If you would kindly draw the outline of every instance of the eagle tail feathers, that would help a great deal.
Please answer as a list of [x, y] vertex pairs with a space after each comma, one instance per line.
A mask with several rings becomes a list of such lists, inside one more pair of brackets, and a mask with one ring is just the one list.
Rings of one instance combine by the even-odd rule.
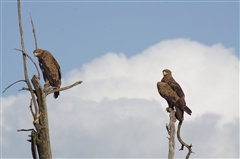
[[58, 96], [60, 95], [60, 92], [54, 92], [54, 97], [55, 99], [59, 97]]
[[186, 106], [182, 109], [188, 114], [191, 115], [192, 112], [191, 109]]

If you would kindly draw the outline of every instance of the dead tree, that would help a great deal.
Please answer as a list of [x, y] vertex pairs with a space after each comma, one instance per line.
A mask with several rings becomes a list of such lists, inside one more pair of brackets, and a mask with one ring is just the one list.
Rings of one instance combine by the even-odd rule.
[[175, 121], [176, 123], [175, 111], [171, 108], [168, 107], [167, 109], [168, 109], [167, 111], [169, 112], [169, 116], [170, 120], [168, 126], [166, 123], [166, 128], [169, 135], [169, 146], [168, 159], [174, 159], [175, 145]]
[[[14, 49], [22, 52], [24, 72], [24, 80], [19, 80], [13, 83], [4, 89], [6, 90], [2, 91], [4, 92], [13, 85], [19, 82], [25, 82], [27, 86], [28, 87], [24, 87], [20, 90], [25, 90], [29, 91], [31, 96], [30, 101], [30, 106], [29, 106], [31, 113], [33, 117], [33, 122], [34, 128], [28, 129], [21, 129], [17, 131], [31, 131], [31, 134], [29, 135], [30, 139], [27, 141], [31, 142], [31, 150], [33, 158], [34, 159], [52, 159], [52, 156], [50, 142], [50, 136], [48, 122], [48, 116], [46, 98], [47, 95], [53, 93], [57, 91], [62, 91], [70, 88], [82, 83], [82, 81], [75, 82], [75, 83], [66, 87], [61, 88], [57, 89], [49, 89], [47, 90], [43, 88], [40, 82], [40, 73], [38, 68], [36, 64], [32, 59], [26, 52], [25, 50], [24, 39], [23, 29], [22, 27], [21, 8], [20, 0], [18, 0], [18, 18], [22, 49]], [[27, 58], [28, 58], [32, 61], [35, 66], [38, 73], [38, 75], [33, 75], [30, 82], [28, 75], [27, 62]], [[36, 33], [34, 27], [34, 26], [31, 15], [30, 14], [33, 31], [35, 43], [35, 47], [37, 48], [37, 42]]]
[[[175, 125], [176, 119], [175, 114], [175, 110], [171, 109], [173, 108], [168, 107], [167, 110], [168, 113], [169, 111], [169, 115], [170, 119], [169, 124], [166, 125], [166, 128], [169, 135], [169, 146], [168, 159], [174, 159], [175, 143]], [[184, 142], [181, 138], [180, 134], [181, 128], [183, 121], [179, 121], [178, 125], [177, 134], [178, 141], [181, 143], [181, 149], [180, 147], [179, 151], [184, 149], [185, 146], [188, 150], [188, 152], [186, 156], [186, 159], [189, 159], [191, 153], [195, 153], [192, 150], [192, 144], [189, 145]]]

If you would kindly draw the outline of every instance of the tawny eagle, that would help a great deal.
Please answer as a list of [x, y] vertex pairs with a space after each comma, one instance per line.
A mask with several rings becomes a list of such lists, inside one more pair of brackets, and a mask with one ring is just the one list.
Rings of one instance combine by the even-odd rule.
[[[40, 49], [37, 49], [33, 51], [33, 52], [36, 57], [38, 57], [39, 65], [42, 71], [43, 75], [43, 76], [45, 83], [44, 87], [49, 86], [49, 85], [53, 87], [53, 89], [55, 89], [60, 88], [61, 84], [61, 70], [59, 65], [55, 58], [52, 55], [49, 51]], [[59, 92], [54, 92], [54, 98], [57, 98], [60, 94]]]
[[184, 93], [182, 89], [178, 83], [176, 82], [172, 76], [172, 72], [170, 70], [166, 69], [165, 69], [161, 72], [163, 72], [163, 76], [164, 76], [161, 81], [157, 83], [157, 86], [159, 94], [166, 100], [170, 108], [174, 109], [175, 107], [176, 111], [176, 117], [179, 121], [183, 121], [184, 119], [184, 110], [187, 114], [191, 115], [192, 111], [186, 106], [185, 97]]

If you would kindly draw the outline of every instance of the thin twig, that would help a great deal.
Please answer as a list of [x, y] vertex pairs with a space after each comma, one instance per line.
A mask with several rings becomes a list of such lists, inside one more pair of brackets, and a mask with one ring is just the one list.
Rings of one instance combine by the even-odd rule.
[[22, 88], [17, 91], [27, 90], [25, 91], [30, 91], [29, 88], [23, 87]]
[[31, 12], [30, 14], [29, 12], [32, 26], [32, 31], [34, 36], [35, 46], [36, 50], [38, 48], [37, 41], [35, 27], [34, 29], [34, 24], [32, 19]]
[[36, 131], [33, 129], [21, 129], [17, 130], [17, 132], [24, 131]]
[[31, 60], [34, 65], [38, 73], [38, 77], [40, 80], [40, 72], [37, 65], [31, 57], [32, 56], [29, 56], [26, 52], [22, 52], [24, 51], [16, 48], [13, 49], [19, 51], [20, 51], [27, 56], [30, 60], [30, 62]]
[[18, 0], [18, 17], [19, 27], [21, 39], [21, 44], [23, 52], [25, 52], [24, 39], [24, 37], [22, 25], [21, 11], [21, 7], [20, 0]]
[[82, 83], [82, 81], [79, 81], [75, 82], [75, 83], [68, 86], [56, 89], [53, 89], [47, 92], [46, 91], [46, 95], [56, 92], [58, 92], [66, 90], [71, 88], [77, 85]]
[[24, 80], [19, 80], [11, 84], [7, 87], [6, 87], [2, 93], [6, 92], [7, 90], [8, 89], [15, 84], [19, 82], [27, 82]]

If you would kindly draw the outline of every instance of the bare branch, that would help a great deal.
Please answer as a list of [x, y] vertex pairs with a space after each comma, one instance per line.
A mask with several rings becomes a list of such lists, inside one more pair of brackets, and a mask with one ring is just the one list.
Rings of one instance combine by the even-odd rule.
[[24, 51], [16, 48], [13, 49], [19, 51], [20, 51], [24, 54], [31, 60], [35, 67], [38, 73], [38, 77], [40, 80], [40, 72], [37, 65], [31, 57], [31, 55], [30, 57], [27, 53], [23, 52]]
[[35, 107], [36, 109], [37, 105], [35, 95], [30, 82], [28, 76], [27, 66], [26, 57], [27, 55], [25, 50], [24, 41], [24, 37], [22, 25], [21, 10], [21, 5], [20, 0], [18, 0], [18, 19], [20, 32], [21, 42], [23, 57], [23, 63], [24, 71], [25, 81], [28, 87], [33, 101]]
[[29, 88], [23, 87], [22, 88], [17, 91], [27, 90], [25, 91], [30, 91]]
[[18, 19], [20, 32], [21, 40], [22, 51], [23, 50], [22, 52], [25, 52], [24, 39], [24, 37], [22, 25], [21, 11], [21, 7], [20, 0], [18, 0]]
[[23, 50], [15, 48], [14, 49], [14, 50], [19, 51], [23, 53], [24, 53]]
[[35, 27], [34, 29], [34, 24], [32, 19], [31, 12], [30, 14], [29, 12], [32, 26], [32, 31], [34, 36], [35, 46], [36, 50], [38, 48], [37, 41]]
[[189, 159], [191, 153], [194, 153], [191, 148], [192, 148], [192, 144], [189, 145], [187, 144], [181, 139], [180, 132], [181, 127], [182, 123], [183, 122], [179, 121], [177, 133], [177, 137], [179, 141], [182, 145], [180, 149], [181, 150], [183, 150], [184, 146], [188, 149], [188, 153], [186, 157], [186, 159]]
[[8, 89], [15, 84], [19, 82], [27, 82], [24, 80], [19, 80], [11, 84], [7, 87], [6, 87], [2, 93], [6, 92], [7, 90]]
[[46, 92], [46, 95], [50, 94], [55, 92], [62, 91], [69, 89], [77, 85], [82, 83], [82, 81], [78, 81], [73, 84], [65, 87], [64, 87], [57, 89], [53, 89], [49, 91]]
[[17, 132], [24, 131], [36, 131], [33, 129], [21, 129], [17, 130]]

